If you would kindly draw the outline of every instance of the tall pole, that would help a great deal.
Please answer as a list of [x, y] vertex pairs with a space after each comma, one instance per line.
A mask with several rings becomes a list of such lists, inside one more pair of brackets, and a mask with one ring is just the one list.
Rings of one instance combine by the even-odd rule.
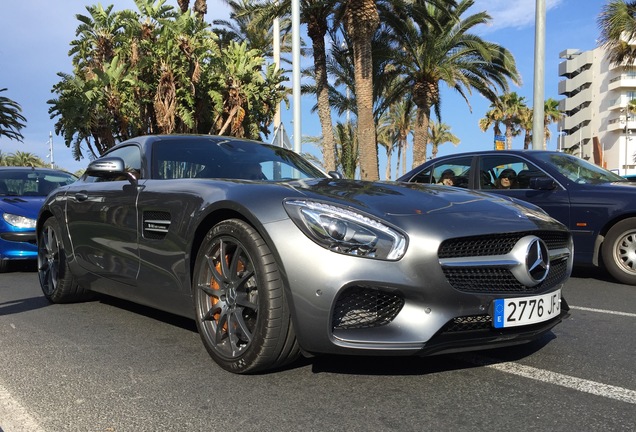
[[533, 150], [542, 150], [545, 142], [544, 108], [545, 52], [545, 21], [546, 17], [545, 0], [536, 0], [535, 27], [534, 73], [533, 117]]
[[50, 132], [49, 135], [49, 148], [50, 160], [50, 164], [51, 168], [54, 168], [54, 158], [53, 149], [52, 132]]
[[[273, 57], [275, 65], [276, 70], [279, 70], [280, 66], [280, 21], [279, 17], [275, 17], [273, 23]], [[280, 127], [281, 121], [281, 104], [278, 102], [274, 116], [274, 132]], [[278, 6], [278, 0], [274, 3]]]
[[301, 87], [300, 89], [301, 79], [300, 50], [300, 0], [292, 0], [292, 65], [293, 71], [292, 75], [293, 97], [293, 147], [295, 152], [300, 153], [302, 149], [301, 106]]

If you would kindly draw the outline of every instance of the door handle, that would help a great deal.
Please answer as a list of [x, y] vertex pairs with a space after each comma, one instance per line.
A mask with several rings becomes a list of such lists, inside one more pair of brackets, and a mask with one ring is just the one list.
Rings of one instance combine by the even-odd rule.
[[84, 201], [88, 199], [88, 196], [87, 192], [83, 191], [75, 194], [75, 199], [80, 202]]

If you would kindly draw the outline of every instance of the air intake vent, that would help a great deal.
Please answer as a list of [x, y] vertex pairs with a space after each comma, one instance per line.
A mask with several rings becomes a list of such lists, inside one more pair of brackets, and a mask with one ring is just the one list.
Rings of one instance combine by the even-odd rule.
[[149, 211], [143, 213], [143, 237], [149, 239], [163, 239], [168, 232], [170, 225], [170, 215], [168, 212], [154, 211]]
[[334, 330], [339, 329], [356, 329], [377, 327], [385, 325], [389, 323], [395, 318], [402, 308], [404, 304], [404, 299], [398, 295], [364, 287], [352, 287], [343, 292], [338, 299], [335, 307], [332, 325]]

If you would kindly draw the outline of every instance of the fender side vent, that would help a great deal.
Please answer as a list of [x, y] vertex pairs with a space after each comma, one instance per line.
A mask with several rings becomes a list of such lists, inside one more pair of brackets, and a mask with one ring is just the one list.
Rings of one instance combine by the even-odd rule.
[[170, 215], [168, 212], [154, 211], [149, 211], [143, 213], [143, 238], [150, 239], [160, 240], [165, 238], [169, 230], [170, 224]]

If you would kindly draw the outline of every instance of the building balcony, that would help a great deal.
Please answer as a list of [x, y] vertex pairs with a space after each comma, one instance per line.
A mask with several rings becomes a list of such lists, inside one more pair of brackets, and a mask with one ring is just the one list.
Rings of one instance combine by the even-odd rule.
[[[624, 127], [626, 126], [624, 118], [618, 117], [619, 118], [614, 118], [608, 121], [607, 132], [625, 132], [626, 128]], [[627, 123], [627, 130], [633, 131], [636, 130], [636, 118], [630, 118]]]
[[608, 87], [609, 90], [612, 90], [628, 88], [636, 88], [636, 76], [629, 74], [631, 75], [621, 75], [610, 80]]
[[559, 110], [563, 112], [570, 112], [579, 109], [582, 105], [591, 103], [593, 97], [591, 89], [587, 90], [584, 90], [571, 97], [566, 98], [559, 101]]
[[593, 75], [591, 70], [587, 70], [579, 74], [574, 77], [568, 79], [562, 80], [558, 83], [558, 90], [559, 94], [565, 95], [571, 93], [576, 90], [582, 87], [586, 84], [591, 84], [593, 80]]
[[558, 70], [559, 76], [570, 76], [576, 73], [583, 68], [592, 64], [593, 60], [593, 51], [586, 51], [588, 52], [578, 53], [573, 56], [569, 57], [564, 61], [559, 64]]
[[591, 121], [592, 115], [592, 111], [590, 106], [582, 109], [570, 116], [565, 116], [563, 123], [563, 129], [570, 130], [584, 123]]

